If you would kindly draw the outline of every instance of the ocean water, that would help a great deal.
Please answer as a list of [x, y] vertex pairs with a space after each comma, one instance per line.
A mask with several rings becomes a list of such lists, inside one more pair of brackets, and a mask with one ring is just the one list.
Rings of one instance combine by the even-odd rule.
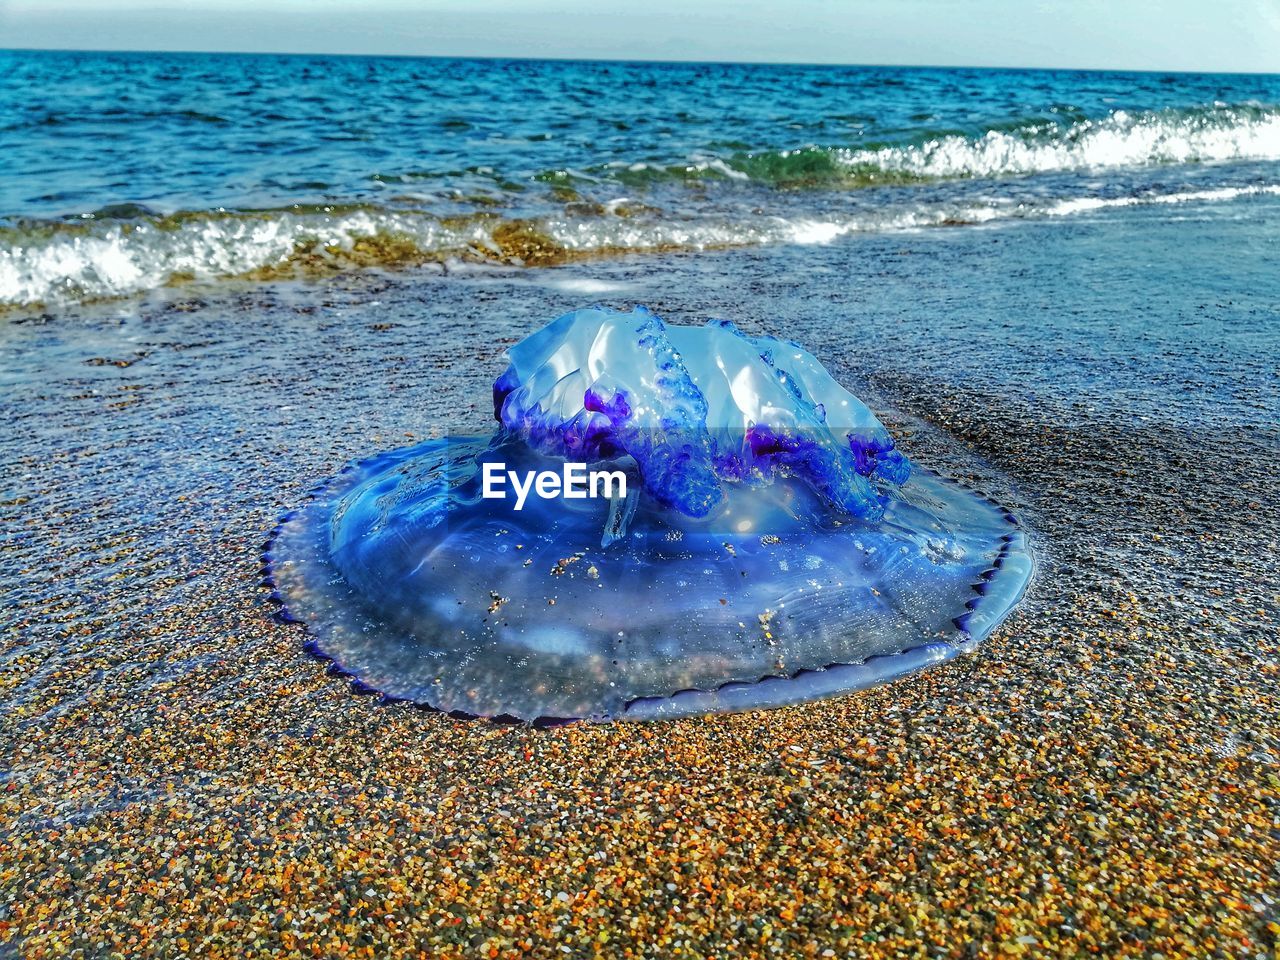
[[988, 225], [1025, 220], [1067, 223], [1100, 210], [1184, 204], [1238, 208], [1280, 196], [1280, 76], [424, 59], [245, 55], [0, 52], [0, 305], [29, 308], [132, 295], [174, 284], [431, 263], [542, 266], [632, 253], [829, 244], [844, 236]]

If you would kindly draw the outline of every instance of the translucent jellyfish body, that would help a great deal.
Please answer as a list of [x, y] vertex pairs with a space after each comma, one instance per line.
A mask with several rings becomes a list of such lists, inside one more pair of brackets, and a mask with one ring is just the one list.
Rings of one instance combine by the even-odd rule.
[[492, 437], [435, 440], [353, 463], [281, 524], [268, 547], [267, 565], [285, 616], [308, 625], [311, 649], [366, 690], [460, 714], [538, 720], [654, 718], [782, 705], [863, 688], [957, 655], [988, 635], [1022, 595], [1033, 569], [1024, 537], [1009, 511], [953, 482], [909, 464], [872, 413], [796, 343], [744, 335], [728, 322], [690, 328], [668, 325], [642, 308], [626, 314], [594, 308], [568, 314], [511, 348], [509, 367], [493, 386], [497, 430]]

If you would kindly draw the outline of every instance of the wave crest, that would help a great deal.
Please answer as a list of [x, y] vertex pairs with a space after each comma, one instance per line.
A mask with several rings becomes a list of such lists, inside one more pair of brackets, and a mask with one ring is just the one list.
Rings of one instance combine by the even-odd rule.
[[759, 215], [748, 219], [636, 217], [611, 214], [509, 220], [489, 214], [442, 218], [428, 213], [362, 208], [325, 212], [188, 213], [123, 222], [43, 223], [0, 231], [0, 305], [54, 304], [126, 296], [176, 282], [234, 277], [272, 279], [295, 275], [314, 275], [356, 267], [398, 266], [455, 260], [535, 267], [624, 253], [719, 249], [774, 243], [824, 243], [851, 232], [898, 229], [990, 219], [989, 210], [947, 208], [889, 209], [845, 217]]
[[1010, 131], [991, 130], [976, 138], [955, 135], [933, 138], [918, 144], [843, 151], [839, 159], [847, 166], [921, 178], [975, 177], [1156, 164], [1280, 158], [1280, 111], [1260, 106], [1222, 106], [1200, 109], [1134, 113], [1118, 110], [1101, 120], [1079, 120], [1065, 127], [1045, 123], [1033, 124]]
[[609, 179], [632, 187], [670, 181], [748, 181], [778, 188], [819, 187], [854, 187], [963, 178], [977, 178], [1077, 170], [1234, 160], [1280, 159], [1280, 108], [1258, 104], [1220, 104], [1208, 107], [1136, 112], [1117, 110], [1102, 118], [1033, 118], [972, 134], [954, 131], [924, 133], [899, 143], [886, 142], [857, 147], [810, 145], [779, 151], [739, 152], [730, 156], [696, 155], [679, 164], [613, 162], [587, 171], [548, 171], [538, 178], [548, 182]]

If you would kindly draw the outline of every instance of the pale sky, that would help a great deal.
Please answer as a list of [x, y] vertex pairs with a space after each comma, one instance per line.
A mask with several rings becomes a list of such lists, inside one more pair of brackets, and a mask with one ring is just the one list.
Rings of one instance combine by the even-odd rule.
[[416, 55], [1055, 67], [1154, 70], [1280, 72], [1280, 0], [785, 0], [410, 0], [204, 0], [0, 0], [0, 47], [234, 51]]

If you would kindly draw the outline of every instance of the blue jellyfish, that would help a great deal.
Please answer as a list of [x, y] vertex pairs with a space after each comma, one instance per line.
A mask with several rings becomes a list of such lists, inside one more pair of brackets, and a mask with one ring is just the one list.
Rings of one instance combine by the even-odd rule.
[[591, 307], [565, 315], [509, 349], [509, 366], [494, 384], [494, 435], [435, 439], [350, 464], [280, 524], [267, 547], [267, 569], [284, 617], [307, 625], [310, 650], [353, 678], [356, 688], [458, 714], [534, 721], [648, 719], [792, 704], [871, 686], [969, 651], [998, 625], [1024, 593], [1034, 565], [1023, 533], [1008, 510], [948, 479], [910, 463], [869, 409], [835, 381], [812, 355], [792, 341], [746, 335], [728, 321], [693, 327], [669, 325], [643, 307], [626, 313]]

